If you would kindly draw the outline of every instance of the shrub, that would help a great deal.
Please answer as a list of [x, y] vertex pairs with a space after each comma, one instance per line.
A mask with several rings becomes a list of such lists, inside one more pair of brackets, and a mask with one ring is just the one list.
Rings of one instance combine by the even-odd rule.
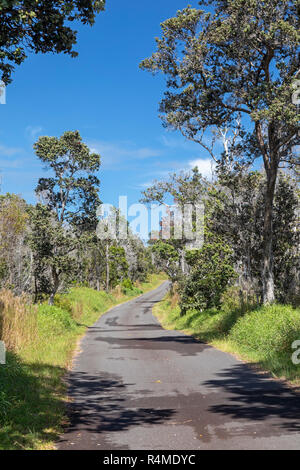
[[188, 311], [193, 309], [198, 310], [208, 309], [221, 306], [221, 298], [231, 281], [237, 277], [233, 267], [232, 252], [229, 246], [219, 240], [211, 243], [206, 243], [201, 250], [192, 250], [187, 253], [186, 258], [188, 263], [191, 267], [191, 273], [183, 283], [181, 290], [181, 297], [180, 306], [183, 315]]
[[39, 305], [38, 314], [38, 318], [39, 328], [44, 329], [44, 328], [54, 334], [62, 334], [66, 330], [71, 330], [76, 327], [76, 323], [73, 319], [71, 315], [68, 311], [55, 306], [50, 306], [46, 304]]
[[129, 278], [125, 278], [127, 279], [124, 279], [121, 285], [122, 291], [125, 292], [127, 290], [132, 290], [134, 287], [132, 282]]
[[261, 353], [266, 357], [278, 354], [291, 354], [291, 346], [294, 341], [300, 339], [300, 310], [296, 310], [289, 306], [273, 305], [274, 306], [263, 307], [245, 315], [244, 317], [240, 318], [230, 332], [230, 338], [239, 345], [241, 349], [250, 350], [254, 352]]
[[70, 313], [72, 313], [73, 307], [71, 301], [65, 296], [61, 294], [57, 294], [55, 297], [54, 304], [54, 306], [61, 308], [60, 309], [68, 311]]
[[131, 289], [126, 289], [124, 290], [124, 294], [127, 296], [137, 296], [142, 294], [143, 292], [142, 290], [137, 288], [138, 287], [134, 287]]

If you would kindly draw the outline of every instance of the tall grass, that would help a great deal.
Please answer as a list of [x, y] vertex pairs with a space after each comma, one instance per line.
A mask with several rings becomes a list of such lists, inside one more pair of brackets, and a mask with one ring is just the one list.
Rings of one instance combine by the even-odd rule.
[[4, 341], [8, 349], [17, 352], [22, 348], [31, 343], [32, 339], [37, 335], [37, 308], [29, 304], [29, 299], [25, 296], [17, 297], [9, 290], [0, 290], [0, 339]]
[[292, 345], [295, 340], [300, 340], [300, 308], [284, 305], [274, 305], [266, 307], [259, 307], [252, 301], [247, 304], [240, 305], [236, 301], [228, 302], [227, 297], [221, 310], [211, 309], [202, 312], [196, 311], [189, 311], [185, 316], [181, 316], [177, 299], [169, 295], [154, 308], [154, 313], [165, 328], [182, 330], [200, 340], [204, 341], [225, 351], [238, 355], [243, 359], [256, 364], [263, 369], [268, 370], [276, 377], [288, 379], [296, 385], [300, 385], [300, 366], [292, 363]]

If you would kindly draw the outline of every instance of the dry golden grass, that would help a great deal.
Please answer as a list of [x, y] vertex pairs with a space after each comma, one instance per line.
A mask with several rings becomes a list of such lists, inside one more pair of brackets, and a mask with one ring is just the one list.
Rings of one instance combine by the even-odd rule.
[[84, 305], [82, 301], [78, 301], [80, 302], [76, 302], [74, 306], [72, 306], [72, 317], [73, 317], [75, 321], [80, 321], [84, 313]]
[[171, 297], [171, 304], [170, 304], [172, 309], [173, 309], [178, 305], [180, 298], [179, 294], [177, 291], [173, 293]]
[[118, 300], [124, 296], [123, 292], [122, 294], [122, 289], [120, 285], [117, 286], [113, 289], [112, 294], [115, 298], [117, 300]]
[[37, 337], [37, 309], [28, 303], [26, 296], [17, 297], [10, 291], [5, 289], [0, 291], [0, 337], [5, 343], [8, 350], [18, 352], [23, 347], [31, 343], [33, 339]]

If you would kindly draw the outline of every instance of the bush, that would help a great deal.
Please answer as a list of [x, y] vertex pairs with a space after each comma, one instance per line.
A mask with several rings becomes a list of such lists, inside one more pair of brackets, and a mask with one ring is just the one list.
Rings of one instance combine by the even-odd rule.
[[38, 314], [38, 318], [39, 328], [43, 329], [44, 328], [50, 331], [54, 334], [62, 334], [66, 330], [71, 330], [76, 327], [76, 323], [73, 319], [71, 315], [68, 311], [58, 307], [54, 306], [50, 306], [46, 304], [39, 305]]
[[133, 289], [126, 289], [122, 292], [127, 296], [137, 296], [143, 294], [143, 291], [140, 289], [136, 287], [131, 288]]
[[63, 310], [65, 310], [69, 312], [71, 314], [73, 310], [73, 307], [71, 302], [66, 296], [59, 294], [58, 294], [55, 296], [54, 305], [55, 306]]
[[273, 356], [277, 354], [286, 354], [291, 355], [291, 346], [294, 341], [300, 339], [300, 311], [296, 310], [289, 306], [273, 305], [274, 306], [262, 307], [240, 318], [230, 332], [230, 339], [237, 343], [241, 349], [263, 354], [266, 357]]
[[132, 281], [128, 278], [126, 279], [124, 279], [121, 285], [122, 291], [125, 292], [127, 290], [132, 290], [134, 287]]
[[220, 308], [222, 295], [228, 287], [231, 281], [237, 277], [233, 267], [232, 255], [232, 251], [229, 246], [219, 240], [211, 243], [206, 243], [201, 250], [192, 250], [187, 253], [186, 259], [191, 268], [191, 274], [183, 282], [181, 289], [181, 298], [180, 305], [183, 316], [189, 310], [195, 310], [202, 311], [203, 309]]

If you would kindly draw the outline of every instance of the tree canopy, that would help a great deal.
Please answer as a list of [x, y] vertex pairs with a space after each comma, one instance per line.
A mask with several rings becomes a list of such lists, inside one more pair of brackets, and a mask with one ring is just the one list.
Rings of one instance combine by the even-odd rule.
[[77, 53], [73, 48], [77, 41], [77, 32], [70, 27], [70, 22], [79, 21], [84, 24], [94, 25], [96, 14], [103, 10], [105, 6], [105, 0], [11, 0], [0, 0], [0, 71], [2, 80], [6, 83], [10, 83], [12, 73], [16, 65], [20, 65], [26, 58], [28, 52], [41, 53], [64, 53], [76, 57]]
[[298, 82], [300, 65], [299, 43], [300, 39], [299, 2], [290, 0], [268, 0], [264, 2], [249, 0], [210, 0], [199, 4], [209, 8], [204, 10], [187, 7], [162, 24], [162, 38], [157, 40], [157, 50], [152, 56], [141, 63], [141, 67], [152, 72], [163, 72], [167, 79], [167, 90], [161, 103], [160, 108], [165, 125], [181, 131], [186, 137], [200, 144], [207, 150], [205, 134], [217, 128], [231, 132], [232, 137], [228, 142], [227, 149], [218, 158], [219, 163], [234, 161], [237, 167], [252, 163], [257, 158], [262, 158], [266, 174], [264, 236], [264, 244], [262, 270], [265, 303], [274, 302], [273, 249], [273, 211], [275, 188], [280, 165], [300, 165], [296, 146], [300, 143], [298, 110], [292, 99]]

